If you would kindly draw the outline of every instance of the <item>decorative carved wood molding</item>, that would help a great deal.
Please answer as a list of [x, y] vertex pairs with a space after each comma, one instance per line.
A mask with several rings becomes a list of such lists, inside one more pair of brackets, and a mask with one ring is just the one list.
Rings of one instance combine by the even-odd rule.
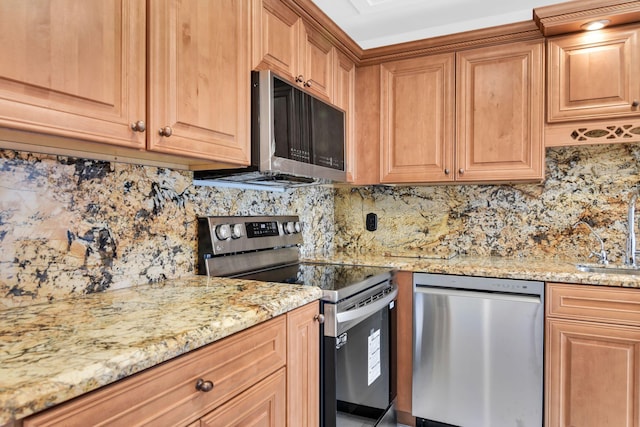
[[627, 120], [618, 120], [581, 122], [557, 124], [547, 124], [545, 131], [545, 146], [549, 147], [573, 145], [598, 144], [621, 143], [631, 143], [640, 142], [640, 119], [631, 118]]
[[533, 11], [534, 20], [544, 36], [548, 36], [581, 31], [580, 25], [595, 20], [606, 19], [611, 20], [610, 26], [618, 25], [640, 21], [640, 1], [634, 0], [577, 0], [554, 5], [537, 8]]

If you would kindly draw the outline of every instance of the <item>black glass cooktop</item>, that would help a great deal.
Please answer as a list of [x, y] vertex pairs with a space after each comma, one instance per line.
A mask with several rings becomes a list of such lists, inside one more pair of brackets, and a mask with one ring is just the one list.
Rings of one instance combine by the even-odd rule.
[[392, 269], [379, 267], [340, 264], [301, 263], [233, 276], [237, 278], [283, 283], [298, 284], [316, 286], [325, 291], [325, 300], [335, 301], [343, 299], [388, 279], [391, 275]]

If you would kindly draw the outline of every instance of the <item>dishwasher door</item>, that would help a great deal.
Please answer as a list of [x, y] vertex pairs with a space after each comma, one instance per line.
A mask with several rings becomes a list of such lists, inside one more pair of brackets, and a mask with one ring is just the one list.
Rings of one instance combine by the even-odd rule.
[[540, 427], [543, 423], [543, 354], [544, 284], [540, 282], [427, 274], [414, 274], [414, 352], [412, 410], [414, 416], [425, 419], [423, 425], [430, 426], [439, 423], [464, 427]]

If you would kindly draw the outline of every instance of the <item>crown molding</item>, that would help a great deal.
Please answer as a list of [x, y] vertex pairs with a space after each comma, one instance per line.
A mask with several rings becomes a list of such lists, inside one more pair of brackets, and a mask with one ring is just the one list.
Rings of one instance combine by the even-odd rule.
[[610, 26], [620, 25], [640, 21], [640, 1], [636, 0], [577, 0], [568, 2], [534, 9], [533, 13], [534, 21], [544, 36], [551, 36], [581, 31], [581, 25], [590, 21], [604, 19], [611, 21]]

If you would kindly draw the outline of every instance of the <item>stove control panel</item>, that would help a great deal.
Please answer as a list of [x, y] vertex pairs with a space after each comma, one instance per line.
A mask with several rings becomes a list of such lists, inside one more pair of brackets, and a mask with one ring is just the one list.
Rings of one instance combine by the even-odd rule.
[[302, 225], [297, 216], [222, 216], [218, 217], [198, 217], [198, 244], [199, 260], [224, 255], [298, 245], [302, 243]]

